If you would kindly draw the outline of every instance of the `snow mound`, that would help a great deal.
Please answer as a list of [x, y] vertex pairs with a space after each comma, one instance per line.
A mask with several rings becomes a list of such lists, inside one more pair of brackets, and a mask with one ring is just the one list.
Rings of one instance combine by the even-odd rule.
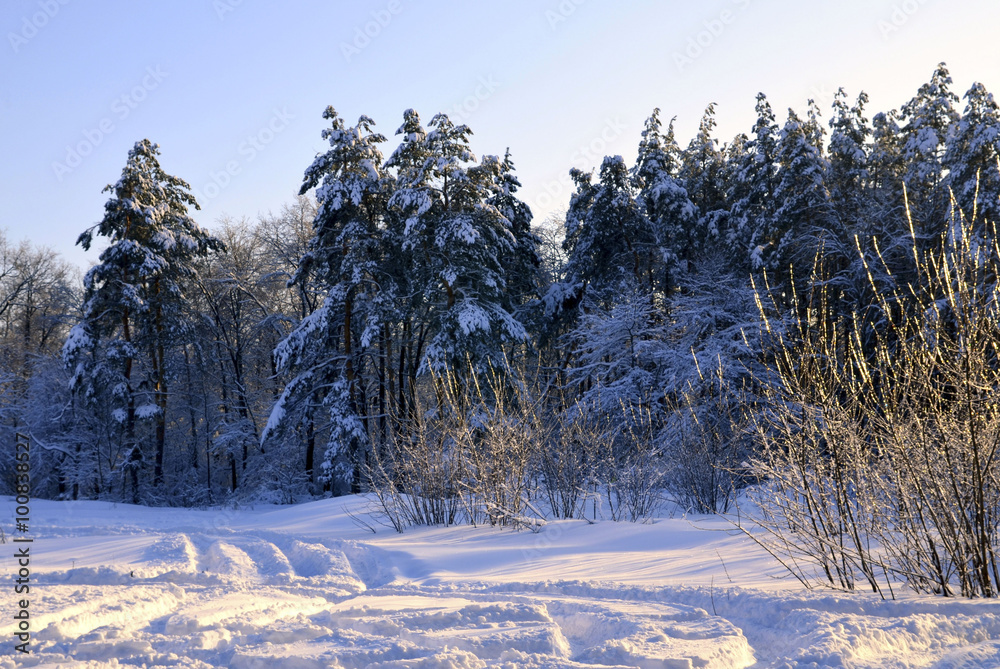
[[[910, 595], [887, 602], [870, 593], [807, 592], [742, 535], [702, 531], [683, 519], [664, 520], [648, 525], [554, 521], [536, 533], [465, 527], [370, 533], [354, 524], [344, 509], [355, 498], [249, 510], [164, 510], [81, 502], [62, 514], [63, 503], [36, 501], [39, 535], [32, 547], [32, 576], [42, 594], [31, 593], [32, 654], [25, 658], [0, 657], [0, 669], [24, 666], [237, 668], [298, 667], [552, 668], [667, 667], [731, 669], [754, 667], [957, 668], [994, 669], [1000, 665], [1000, 601], [963, 601]], [[723, 531], [722, 521], [702, 518], [697, 525]]]

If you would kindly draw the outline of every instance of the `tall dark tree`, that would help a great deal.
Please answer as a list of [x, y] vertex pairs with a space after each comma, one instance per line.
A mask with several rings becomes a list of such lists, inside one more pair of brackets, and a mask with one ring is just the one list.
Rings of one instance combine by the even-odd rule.
[[827, 183], [829, 164], [823, 154], [822, 131], [815, 106], [811, 103], [809, 117], [803, 120], [792, 110], [782, 131], [778, 149], [778, 160], [781, 165], [778, 185], [775, 191], [776, 210], [766, 233], [760, 241], [766, 245], [763, 255], [765, 266], [784, 272], [791, 263], [801, 271], [807, 268], [817, 253], [828, 254], [832, 249], [822, 247], [845, 237], [836, 230], [836, 220]]
[[359, 467], [368, 438], [363, 425], [364, 416], [359, 369], [360, 353], [370, 338], [358, 336], [369, 328], [380, 330], [373, 310], [366, 308], [380, 289], [391, 287], [380, 280], [381, 240], [387, 199], [391, 189], [391, 181], [382, 170], [382, 154], [378, 147], [386, 138], [372, 130], [375, 122], [363, 115], [355, 126], [347, 127], [332, 106], [322, 114], [332, 125], [321, 133], [331, 148], [317, 157], [305, 172], [301, 195], [315, 188], [318, 207], [309, 248], [289, 286], [312, 284], [323, 297], [320, 307], [304, 317], [274, 351], [278, 369], [294, 374], [274, 407], [264, 435], [265, 439], [294, 415], [311, 425], [311, 405], [318, 402], [327, 408], [331, 425], [325, 467], [327, 477], [339, 459], [346, 458], [346, 477], [356, 492], [359, 486]]
[[658, 250], [659, 259], [649, 267], [652, 292], [661, 298], [674, 292], [684, 280], [684, 275], [691, 270], [696, 253], [704, 244], [702, 222], [683, 185], [682, 174], [687, 156], [674, 156], [672, 120], [668, 138], [660, 136], [659, 108], [655, 110], [646, 122], [639, 147], [637, 163], [632, 171], [634, 184], [637, 191], [636, 200]]
[[575, 174], [578, 190], [567, 217], [566, 249], [568, 253], [567, 272], [570, 282], [582, 284], [585, 288], [598, 294], [618, 284], [626, 275], [638, 285], [647, 286], [650, 292], [662, 291], [662, 272], [658, 271], [663, 261], [661, 241], [636, 199], [631, 180], [623, 159], [619, 156], [605, 157], [601, 167], [599, 183], [593, 186], [583, 174]]
[[832, 204], [843, 227], [853, 233], [869, 236], [864, 229], [872, 211], [866, 206], [870, 196], [869, 153], [869, 143], [872, 132], [870, 125], [864, 114], [864, 107], [868, 100], [867, 93], [861, 92], [854, 106], [848, 106], [844, 89], [840, 88], [834, 97], [833, 116], [830, 120], [831, 131], [829, 145], [829, 156], [830, 166], [828, 180]]
[[992, 94], [980, 83], [975, 83], [965, 95], [966, 107], [949, 140], [944, 160], [948, 172], [947, 183], [966, 219], [995, 222], [1000, 220], [1000, 129], [1000, 112]]
[[722, 176], [724, 166], [723, 157], [718, 148], [717, 141], [713, 136], [716, 124], [715, 119], [715, 103], [707, 107], [700, 123], [697, 135], [691, 141], [683, 154], [679, 177], [692, 203], [698, 208], [699, 230], [704, 231], [706, 243], [718, 240], [720, 231], [724, 228], [727, 211], [725, 196], [725, 187]]
[[112, 412], [106, 419], [121, 427], [124, 461], [116, 464], [129, 472], [133, 501], [140, 500], [139, 475], [146, 459], [138, 424], [149, 422], [153, 424], [153, 487], [162, 486], [170, 376], [168, 353], [184, 341], [186, 325], [178, 316], [186, 282], [195, 277], [195, 260], [224, 249], [223, 244], [200, 228], [188, 214], [188, 207], [199, 208], [187, 182], [164, 172], [158, 163], [159, 146], [143, 139], [133, 146], [119, 181], [103, 190], [111, 192], [102, 221], [79, 236], [78, 244], [89, 251], [95, 234], [108, 238], [109, 246], [101, 253], [99, 263], [89, 270], [84, 279], [85, 294], [81, 322], [72, 329], [63, 350], [64, 360], [74, 367], [73, 386], [85, 399], [92, 399], [110, 388]]
[[493, 194], [487, 199], [487, 204], [495, 208], [509, 223], [510, 231], [514, 239], [514, 246], [510, 254], [502, 258], [501, 262], [506, 274], [507, 289], [505, 293], [509, 301], [507, 310], [518, 315], [520, 321], [527, 317], [523, 308], [532, 299], [536, 298], [539, 290], [539, 273], [542, 261], [539, 251], [542, 244], [541, 238], [532, 230], [531, 224], [533, 217], [530, 207], [516, 196], [521, 184], [514, 172], [514, 166], [509, 149], [499, 165], [499, 174], [493, 187]]
[[405, 139], [386, 165], [396, 170], [397, 186], [389, 206], [402, 221], [402, 249], [409, 256], [411, 293], [420, 297], [418, 308], [427, 315], [428, 339], [419, 364], [433, 371], [482, 369], [501, 360], [504, 344], [526, 339], [524, 327], [509, 310], [506, 294], [508, 285], [503, 260], [515, 256], [518, 243], [506, 212], [524, 216], [523, 208], [495, 198], [512, 184], [501, 184], [510, 174], [510, 166], [495, 156], [486, 156], [478, 165], [469, 145], [470, 129], [464, 125], [455, 126], [445, 114], [435, 115], [425, 133], [414, 110], [407, 110], [399, 132]]
[[949, 195], [944, 185], [945, 174], [944, 155], [949, 136], [960, 117], [953, 106], [960, 100], [951, 90], [952, 79], [945, 64], [941, 62], [935, 70], [930, 81], [922, 85], [915, 96], [901, 108], [902, 134], [901, 157], [905, 166], [904, 178], [911, 212], [917, 232], [926, 239], [934, 238], [945, 225], [949, 207]]
[[778, 185], [778, 155], [779, 131], [772, 108], [763, 93], [758, 93], [756, 106], [757, 118], [750, 140], [746, 143], [734, 176], [731, 217], [726, 241], [738, 261], [748, 267], [760, 268], [765, 264], [768, 248], [772, 241], [768, 232], [772, 227], [775, 204], [774, 196]]

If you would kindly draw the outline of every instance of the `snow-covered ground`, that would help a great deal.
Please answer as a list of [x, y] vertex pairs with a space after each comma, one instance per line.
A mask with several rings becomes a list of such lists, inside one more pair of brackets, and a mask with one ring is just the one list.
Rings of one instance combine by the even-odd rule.
[[[232, 510], [155, 509], [95, 502], [32, 502], [31, 522], [36, 538], [31, 548], [31, 655], [16, 653], [12, 634], [4, 634], [0, 667], [427, 667], [1000, 667], [1000, 602], [951, 600], [907, 595], [894, 602], [867, 595], [806, 590], [744, 537], [725, 532], [726, 523], [713, 518], [664, 519], [648, 525], [551, 521], [538, 533], [465, 527], [410, 530], [401, 536], [384, 527], [373, 535], [350, 518], [364, 507], [359, 498], [342, 498], [293, 506]], [[14, 595], [15, 544], [0, 545], [7, 582], [2, 598], [8, 630], [20, 595]], [[15, 505], [10, 498], [0, 498], [12, 519]]]

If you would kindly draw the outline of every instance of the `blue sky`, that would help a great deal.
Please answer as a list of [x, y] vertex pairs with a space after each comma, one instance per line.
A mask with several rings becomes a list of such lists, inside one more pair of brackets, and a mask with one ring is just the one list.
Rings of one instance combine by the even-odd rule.
[[349, 122], [366, 113], [391, 140], [384, 150], [389, 154], [405, 108], [415, 108], [426, 122], [440, 110], [471, 126], [476, 155], [512, 153], [527, 201], [539, 220], [567, 205], [570, 167], [595, 168], [606, 153], [634, 159], [643, 121], [657, 105], [666, 120], [673, 116], [682, 146], [693, 136], [706, 104], [716, 101], [719, 142], [751, 128], [755, 93], [765, 91], [780, 118], [814, 97], [826, 113], [837, 87], [870, 93], [869, 115], [901, 105], [926, 81], [939, 61], [947, 62], [960, 95], [977, 79], [1000, 95], [1000, 52], [994, 44], [1000, 9], [996, 2], [945, 3], [941, 0], [815, 0], [795, 3], [760, 0], [701, 2], [554, 0], [459, 3], [404, 0], [340, 3], [306, 0], [270, 4], [256, 0], [176, 0], [170, 3], [111, 0], [5, 0], [0, 13], [0, 226], [11, 240], [25, 239], [54, 249], [83, 268], [96, 259], [98, 248], [86, 253], [74, 245], [77, 235], [103, 216], [104, 186], [117, 180], [132, 143], [146, 137], [161, 145], [163, 168], [191, 183], [202, 208], [195, 219], [210, 229], [222, 215], [255, 218], [292, 200], [313, 157], [322, 149], [323, 108], [332, 104]]

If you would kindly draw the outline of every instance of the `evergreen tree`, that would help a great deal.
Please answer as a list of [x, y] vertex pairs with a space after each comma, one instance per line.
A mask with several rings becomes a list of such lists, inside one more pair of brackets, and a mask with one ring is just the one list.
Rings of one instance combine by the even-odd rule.
[[949, 196], [942, 184], [945, 176], [944, 153], [950, 134], [959, 117], [953, 105], [960, 100], [950, 89], [952, 80], [944, 63], [940, 63], [935, 70], [930, 81], [921, 86], [916, 96], [901, 107], [901, 119], [907, 123], [902, 127], [901, 157], [905, 166], [904, 181], [906, 185], [911, 214], [918, 233], [928, 240], [936, 236], [945, 224], [948, 212]]
[[829, 160], [830, 164], [828, 180], [832, 205], [843, 228], [852, 233], [858, 233], [865, 237], [870, 236], [864, 229], [872, 211], [869, 204], [870, 186], [868, 146], [872, 131], [864, 114], [864, 107], [868, 100], [867, 93], [860, 93], [854, 106], [848, 107], [845, 90], [841, 87], [835, 95], [833, 106], [834, 114], [830, 121]]
[[[747, 135], [743, 133], [739, 133], [729, 142], [724, 145], [721, 150], [721, 168], [718, 175], [722, 194], [726, 204], [726, 209], [722, 212], [719, 222], [720, 247], [728, 251], [732, 255], [736, 247], [738, 232], [735, 220], [735, 204], [745, 195], [745, 186], [740, 180], [743, 168], [747, 161], [747, 154], [749, 150], [750, 141]], [[740, 267], [745, 265], [745, 253], [739, 252], [738, 257]]]
[[674, 123], [676, 116], [669, 121], [666, 134], [662, 137], [662, 147], [665, 157], [664, 167], [671, 176], [677, 176], [682, 164], [682, 152], [677, 141], [675, 136]]
[[809, 117], [803, 121], [791, 109], [781, 133], [777, 156], [781, 167], [778, 184], [774, 192], [776, 211], [758, 241], [758, 248], [764, 249], [761, 255], [762, 264], [777, 271], [780, 277], [792, 263], [801, 271], [808, 267], [818, 252], [826, 254], [832, 249], [823, 249], [822, 245], [844, 237], [835, 230], [835, 217], [826, 180], [830, 165], [822, 153], [822, 129], [815, 104], [810, 101]]
[[672, 176], [676, 174], [679, 168], [679, 150], [674, 139], [673, 126], [673, 118], [670, 123], [668, 136], [664, 136], [661, 132], [660, 109], [656, 107], [645, 122], [638, 148], [638, 154], [636, 164], [632, 171], [632, 175], [637, 187], [641, 190], [664, 173]]
[[656, 278], [656, 283], [651, 283], [654, 292], [669, 296], [683, 281], [683, 275], [691, 270], [695, 255], [705, 242], [701, 237], [697, 210], [690, 200], [679, 173], [683, 166], [677, 166], [678, 161], [666, 147], [674, 144], [672, 122], [669, 139], [660, 136], [657, 108], [647, 122], [639, 147], [638, 160], [632, 171], [634, 183], [638, 191], [636, 200], [648, 224], [651, 235], [658, 247], [662, 271], [651, 266], [648, 271], [654, 273], [649, 279]]
[[[502, 185], [511, 168], [494, 156], [486, 156], [478, 165], [469, 145], [470, 130], [466, 125], [455, 126], [444, 113], [431, 119], [429, 132], [424, 131], [414, 110], [404, 113], [404, 124], [396, 133], [404, 135], [404, 141], [386, 164], [397, 171], [397, 188], [388, 205], [402, 221], [401, 231], [402, 249], [409, 261], [410, 293], [418, 297], [417, 310], [425, 316], [429, 337], [419, 365], [437, 372], [472, 369], [483, 370], [502, 359], [502, 344], [523, 341], [527, 335], [522, 324], [511, 314], [506, 294], [508, 277], [502, 261], [515, 256], [518, 244], [512, 223], [497, 205], [496, 196], [512, 184]], [[525, 215], [524, 209], [507, 202], [506, 210]]]
[[[620, 156], [605, 157], [601, 167], [599, 183], [591, 187], [589, 175], [573, 172], [578, 188], [567, 217], [566, 249], [568, 254], [567, 271], [570, 284], [578, 284], [599, 294], [628, 275], [638, 286], [644, 285], [652, 292], [663, 291], [662, 278], [663, 247], [656, 232], [634, 196], [627, 168]], [[657, 181], [646, 188], [653, 190]]]
[[184, 341], [185, 325], [177, 316], [184, 298], [184, 283], [196, 275], [194, 260], [224, 248], [220, 242], [197, 226], [188, 213], [188, 207], [199, 208], [186, 182], [163, 171], [157, 159], [159, 147], [145, 139], [134, 145], [118, 182], [103, 189], [113, 194], [105, 206], [103, 221], [81, 234], [77, 243], [89, 251], [95, 234], [108, 238], [110, 245], [100, 254], [100, 262], [88, 271], [84, 279], [85, 294], [81, 321], [72, 330], [62, 351], [66, 363], [74, 367], [73, 388], [86, 399], [97, 401], [110, 388], [111, 422], [122, 432], [122, 461], [115, 465], [129, 472], [134, 503], [139, 501], [139, 474], [147, 459], [139, 433], [140, 423], [153, 422], [154, 431], [153, 487], [163, 484], [169, 373], [167, 352]]
[[872, 117], [872, 137], [869, 155], [869, 176], [873, 193], [884, 195], [880, 199], [883, 203], [891, 205], [897, 199], [895, 193], [901, 194], [901, 185], [905, 169], [902, 154], [902, 132], [899, 125], [899, 115], [895, 109], [888, 112], [879, 112]]
[[504, 294], [508, 300], [505, 308], [522, 320], [528, 316], [523, 309], [530, 300], [537, 297], [539, 282], [538, 272], [542, 262], [539, 252], [542, 242], [540, 237], [531, 229], [532, 213], [527, 204], [517, 198], [516, 194], [521, 185], [514, 172], [514, 165], [508, 150], [499, 165], [499, 177], [496, 181], [493, 194], [487, 199], [487, 204], [495, 208], [510, 224], [510, 231], [514, 239], [513, 253], [503, 258], [501, 263], [507, 276], [507, 289]]
[[772, 220], [775, 206], [775, 194], [778, 184], [778, 168], [777, 157], [779, 134], [773, 111], [764, 94], [758, 93], [756, 106], [757, 118], [753, 130], [753, 139], [747, 142], [735, 175], [733, 203], [730, 226], [726, 241], [737, 258], [750, 267], [759, 268], [765, 264], [768, 253], [768, 245], [779, 240], [771, 239]]
[[[823, 277], [830, 289], [825, 299], [839, 298], [842, 303], [832, 305], [839, 314], [856, 313], [859, 317], [853, 324], [860, 329], [862, 345], [868, 346], [874, 333], [869, 320], [875, 313], [867, 308], [877, 298], [872, 289], [872, 283], [890, 289], [889, 278], [880, 272], [879, 256], [887, 257], [904, 249], [887, 246], [884, 224], [893, 222], [891, 217], [883, 217], [876, 197], [878, 193], [874, 184], [886, 173], [898, 175], [898, 135], [892, 134], [893, 118], [881, 114], [878, 122], [879, 136], [873, 145], [872, 138], [875, 131], [864, 116], [864, 107], [868, 101], [867, 93], [860, 93], [854, 106], [848, 107], [845, 91], [842, 87], [837, 93], [833, 104], [834, 114], [830, 121], [831, 133], [829, 148], [830, 167], [828, 178], [835, 221], [831, 231], [836, 234], [824, 238], [825, 257], [822, 268], [830, 274], [840, 274]], [[899, 192], [899, 181], [889, 182], [884, 185], [894, 193]]]
[[[898, 122], [898, 114], [894, 109], [886, 113], [880, 112], [872, 117], [872, 136], [868, 164], [868, 174], [870, 182], [870, 214], [867, 221], [869, 234], [878, 237], [883, 244], [883, 252], [889, 252], [889, 258], [896, 257], [902, 260], [904, 256], [910, 255], [908, 249], [909, 230], [904, 208], [903, 183], [906, 168], [902, 152], [903, 138]], [[898, 267], [898, 263], [890, 262], [891, 266]]]
[[715, 241], [719, 238], [720, 230], [724, 228], [727, 209], [723, 179], [721, 174], [724, 167], [723, 157], [717, 147], [717, 142], [712, 136], [716, 125], [715, 118], [715, 103], [707, 107], [700, 123], [697, 135], [692, 139], [683, 155], [679, 176], [693, 204], [697, 207], [700, 230], [706, 234], [704, 242]]
[[374, 121], [363, 115], [354, 127], [347, 127], [332, 106], [322, 114], [332, 125], [321, 134], [331, 147], [306, 169], [300, 195], [315, 188], [318, 206], [309, 247], [289, 285], [310, 283], [325, 296], [319, 308], [304, 318], [274, 351], [279, 371], [288, 370], [295, 374], [274, 406], [264, 437], [286, 422], [291, 407], [305, 407], [297, 416], [311, 424], [311, 405], [317, 401], [328, 410], [331, 427], [323, 469], [328, 478], [341, 457], [346, 459], [344, 476], [356, 492], [360, 488], [359, 467], [368, 440], [362, 428], [359, 364], [362, 351], [382, 326], [377, 309], [369, 308], [381, 289], [390, 289], [389, 282], [381, 281], [382, 243], [385, 211], [392, 183], [382, 170], [382, 154], [377, 146], [386, 139], [373, 131]]
[[584, 275], [579, 273], [582, 268], [570, 263], [570, 258], [578, 243], [584, 235], [584, 222], [592, 205], [598, 188], [592, 181], [593, 174], [571, 167], [570, 176], [576, 186], [564, 218], [564, 229], [560, 272], [561, 279], [551, 283], [541, 300], [541, 304], [547, 327], [543, 328], [539, 336], [541, 345], [549, 345], [575, 324], [578, 309], [587, 285]]
[[986, 221], [995, 222], [1000, 221], [1000, 118], [1000, 112], [992, 94], [980, 83], [975, 83], [965, 95], [966, 107], [949, 140], [944, 161], [948, 172], [947, 183], [966, 220]]

